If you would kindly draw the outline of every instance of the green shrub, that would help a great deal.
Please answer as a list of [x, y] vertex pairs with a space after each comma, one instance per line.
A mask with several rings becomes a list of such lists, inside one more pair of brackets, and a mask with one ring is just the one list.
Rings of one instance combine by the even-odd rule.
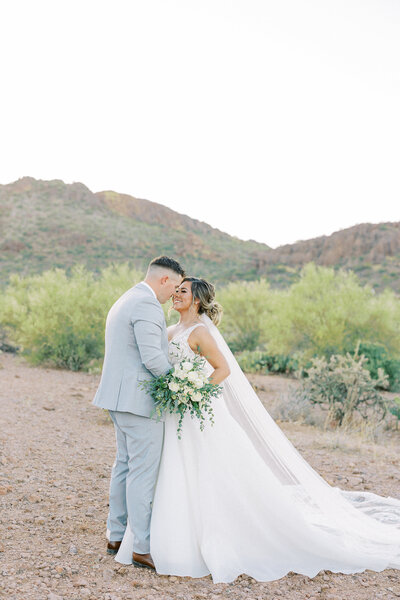
[[367, 342], [360, 342], [355, 349], [355, 352], [359, 355], [363, 355], [366, 359], [365, 368], [367, 368], [370, 373], [372, 378], [378, 380], [379, 378], [379, 372], [381, 368], [387, 375], [389, 383], [389, 389], [393, 391], [400, 391], [400, 360], [396, 359], [390, 357], [386, 347], [382, 344]]
[[236, 357], [241, 368], [244, 372], [251, 373], [283, 373], [287, 374], [292, 373], [298, 369], [298, 363], [297, 359], [288, 355], [272, 355], [262, 351], [244, 351], [236, 355]]
[[[274, 372], [290, 372], [298, 367], [306, 367], [312, 357], [323, 356], [328, 359], [333, 354], [344, 354], [355, 349], [361, 339], [360, 351], [369, 359], [365, 366], [376, 380], [378, 368], [383, 368], [388, 375], [391, 389], [400, 388], [400, 302], [393, 292], [387, 290], [378, 295], [372, 288], [362, 286], [354, 273], [319, 267], [309, 263], [301, 272], [300, 279], [286, 290], [272, 289], [266, 280], [233, 282], [225, 287], [217, 288], [217, 298], [224, 308], [221, 330], [232, 350], [237, 353], [244, 369]], [[12, 276], [8, 287], [0, 299], [0, 328], [7, 330], [8, 344], [20, 347], [32, 362], [44, 362], [69, 368], [88, 368], [92, 360], [102, 360], [105, 317], [112, 303], [127, 289], [139, 280], [142, 275], [125, 264], [114, 268], [108, 268], [95, 275], [80, 267], [74, 269], [69, 277], [63, 270], [52, 270], [37, 276], [23, 278]], [[169, 324], [175, 323], [180, 316], [174, 310], [168, 317], [168, 305], [164, 307]]]
[[221, 326], [221, 330], [233, 352], [240, 352], [246, 350], [253, 351], [266, 342], [264, 334], [269, 320], [272, 316], [274, 311], [274, 302], [277, 297], [265, 280], [251, 282], [238, 282], [232, 283], [218, 291], [217, 299], [223, 306], [224, 314]]
[[274, 303], [275, 310], [274, 318], [270, 319], [264, 336], [269, 351], [274, 354], [286, 354], [301, 353], [305, 360], [317, 355], [328, 357], [333, 354], [343, 354], [350, 348], [355, 348], [359, 340], [384, 344], [393, 358], [400, 356], [400, 302], [393, 293], [387, 290], [378, 296], [369, 286], [362, 287], [355, 273], [321, 267], [309, 264], [302, 270], [300, 280], [285, 293], [278, 293], [278, 298]]
[[56, 269], [37, 276], [22, 278], [13, 275], [0, 303], [0, 323], [6, 331], [10, 342], [20, 347], [20, 351], [34, 364], [42, 363], [74, 370], [88, 368], [91, 362], [102, 357], [104, 350], [104, 330], [106, 316], [110, 307], [121, 294], [140, 280], [140, 274], [123, 264], [115, 268], [105, 268], [97, 279], [82, 267], [75, 267], [70, 276], [66, 275], [65, 271]]
[[389, 402], [389, 412], [393, 415], [398, 419], [397, 424], [400, 420], [400, 398], [398, 396], [390, 401]]
[[[254, 282], [235, 282], [217, 291], [219, 300], [225, 309], [221, 329], [232, 351], [240, 355], [245, 352], [259, 351], [271, 357], [292, 357], [300, 367], [306, 367], [313, 356], [324, 356], [328, 359], [333, 354], [344, 354], [355, 349], [361, 339], [363, 344], [382, 345], [387, 349], [387, 356], [383, 367], [388, 374], [391, 388], [396, 389], [398, 362], [400, 358], [400, 302], [393, 292], [386, 290], [378, 296], [370, 286], [362, 286], [355, 273], [323, 267], [318, 267], [311, 263], [302, 269], [299, 280], [286, 290], [271, 289], [265, 280]], [[246, 369], [258, 368], [250, 363], [246, 354], [241, 359]]]
[[340, 355], [331, 356], [329, 362], [324, 358], [312, 358], [312, 366], [305, 371], [306, 377], [302, 382], [297, 392], [300, 396], [308, 399], [312, 403], [328, 409], [330, 421], [339, 426], [345, 423], [350, 423], [356, 413], [366, 420], [372, 413], [381, 420], [385, 416], [387, 408], [385, 400], [376, 388], [378, 387], [385, 388], [388, 384], [388, 378], [380, 368], [377, 379], [372, 379], [370, 373], [365, 367], [366, 357], [351, 356], [348, 352], [346, 356]]
[[60, 331], [58, 335], [51, 338], [47, 337], [37, 344], [36, 349], [30, 353], [33, 362], [38, 363], [48, 363], [57, 367], [66, 368], [75, 371], [77, 371], [87, 367], [89, 362], [102, 357], [102, 347], [96, 335], [87, 333], [85, 338], [82, 333], [78, 334], [72, 330], [70, 326], [66, 325], [64, 331]]
[[355, 273], [316, 266], [311, 263], [302, 269], [300, 279], [287, 290], [271, 289], [266, 281], [232, 283], [218, 291], [218, 299], [224, 307], [224, 316], [221, 326], [221, 330], [234, 353], [258, 350], [263, 351], [272, 356], [293, 356], [304, 366], [311, 357], [343, 354], [355, 348], [360, 339], [367, 343], [384, 345], [391, 360], [400, 359], [400, 302], [393, 292], [387, 290], [378, 296], [371, 287], [362, 286]]

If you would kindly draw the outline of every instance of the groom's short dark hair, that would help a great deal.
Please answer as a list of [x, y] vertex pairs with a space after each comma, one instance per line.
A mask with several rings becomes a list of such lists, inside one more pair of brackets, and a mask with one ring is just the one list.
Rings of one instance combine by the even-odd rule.
[[153, 266], [157, 266], [170, 269], [171, 270], [183, 277], [185, 277], [185, 272], [181, 265], [175, 260], [166, 256], [160, 256], [155, 258], [150, 262], [149, 267], [150, 268]]

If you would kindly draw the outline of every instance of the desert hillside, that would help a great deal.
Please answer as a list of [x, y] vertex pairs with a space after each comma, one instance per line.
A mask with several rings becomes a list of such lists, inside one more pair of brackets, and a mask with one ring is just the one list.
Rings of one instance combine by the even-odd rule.
[[210, 277], [218, 281], [241, 277], [252, 278], [256, 277], [255, 262], [255, 252], [268, 250], [267, 246], [253, 242], [244, 242], [207, 225], [175, 212], [159, 204], [112, 192], [92, 193], [85, 185], [78, 183], [68, 185], [59, 180], [41, 181], [26, 177], [14, 183], [0, 186], [0, 206], [1, 222], [0, 249], [2, 280], [15, 271], [24, 275], [41, 272], [52, 267], [69, 268], [78, 262], [95, 271], [110, 264], [128, 261], [140, 268], [144, 267], [152, 257], [161, 254], [170, 254], [181, 259], [188, 272]]
[[180, 259], [189, 273], [209, 278], [220, 284], [239, 279], [250, 280], [266, 276], [273, 286], [284, 287], [295, 281], [302, 266], [311, 261], [321, 265], [353, 269], [362, 280], [380, 290], [388, 286], [400, 293], [400, 223], [361, 224], [332, 234], [272, 249], [268, 245], [250, 241], [244, 241], [157, 203], [112, 191], [93, 193], [82, 183], [66, 184], [60, 180], [46, 181], [25, 177], [15, 182], [0, 186], [0, 253], [1, 269], [0, 284], [4, 284], [12, 272], [26, 275], [40, 272], [55, 267], [68, 269], [81, 262], [94, 272], [109, 264], [129, 261], [142, 270], [151, 258], [159, 254], [170, 254]]
[[279, 247], [262, 254], [257, 269], [261, 272], [277, 271], [286, 266], [286, 270], [295, 270], [307, 263], [313, 262], [319, 265], [337, 268], [341, 267], [353, 270], [362, 280], [378, 289], [389, 287], [400, 292], [400, 221], [375, 224], [365, 223], [336, 232], [329, 236], [324, 236]]

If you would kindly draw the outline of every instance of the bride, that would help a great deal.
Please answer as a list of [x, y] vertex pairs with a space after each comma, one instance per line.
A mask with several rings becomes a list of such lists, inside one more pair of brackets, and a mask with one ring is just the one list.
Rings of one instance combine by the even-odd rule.
[[[214, 582], [230, 582], [243, 572], [259, 581], [277, 580], [291, 571], [312, 577], [322, 570], [345, 573], [357, 573], [366, 569], [381, 571], [387, 568], [400, 568], [400, 500], [385, 498], [366, 492], [347, 492], [329, 486], [300, 455], [265, 410], [216, 327], [221, 319], [221, 308], [215, 300], [214, 287], [204, 280], [188, 277], [183, 280], [173, 297], [173, 308], [180, 313], [180, 323], [168, 329], [170, 362], [174, 363], [199, 353], [207, 359], [205, 368], [212, 382], [223, 383], [223, 394], [213, 401], [214, 425], [207, 423], [204, 431], [200, 431], [199, 423], [188, 414], [184, 417], [181, 441], [177, 435], [177, 415], [166, 414], [164, 446], [153, 505], [151, 528], [151, 554], [159, 574], [199, 577], [211, 574]], [[115, 560], [124, 564], [132, 563], [133, 534], [128, 528]]]

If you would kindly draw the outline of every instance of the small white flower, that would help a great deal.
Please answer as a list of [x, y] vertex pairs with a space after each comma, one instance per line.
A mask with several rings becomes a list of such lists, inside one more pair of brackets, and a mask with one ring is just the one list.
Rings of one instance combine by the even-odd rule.
[[185, 386], [183, 390], [183, 393], [185, 394], [189, 394], [193, 391], [192, 390], [189, 386]]
[[200, 402], [202, 399], [202, 394], [198, 392], [195, 392], [192, 396], [192, 400], [196, 402]]
[[173, 392], [178, 392], [180, 388], [179, 384], [175, 382], [170, 382], [168, 385], [169, 389]]
[[203, 387], [204, 383], [201, 379], [195, 379], [197, 380], [193, 381], [194, 386], [198, 389], [202, 387]]

